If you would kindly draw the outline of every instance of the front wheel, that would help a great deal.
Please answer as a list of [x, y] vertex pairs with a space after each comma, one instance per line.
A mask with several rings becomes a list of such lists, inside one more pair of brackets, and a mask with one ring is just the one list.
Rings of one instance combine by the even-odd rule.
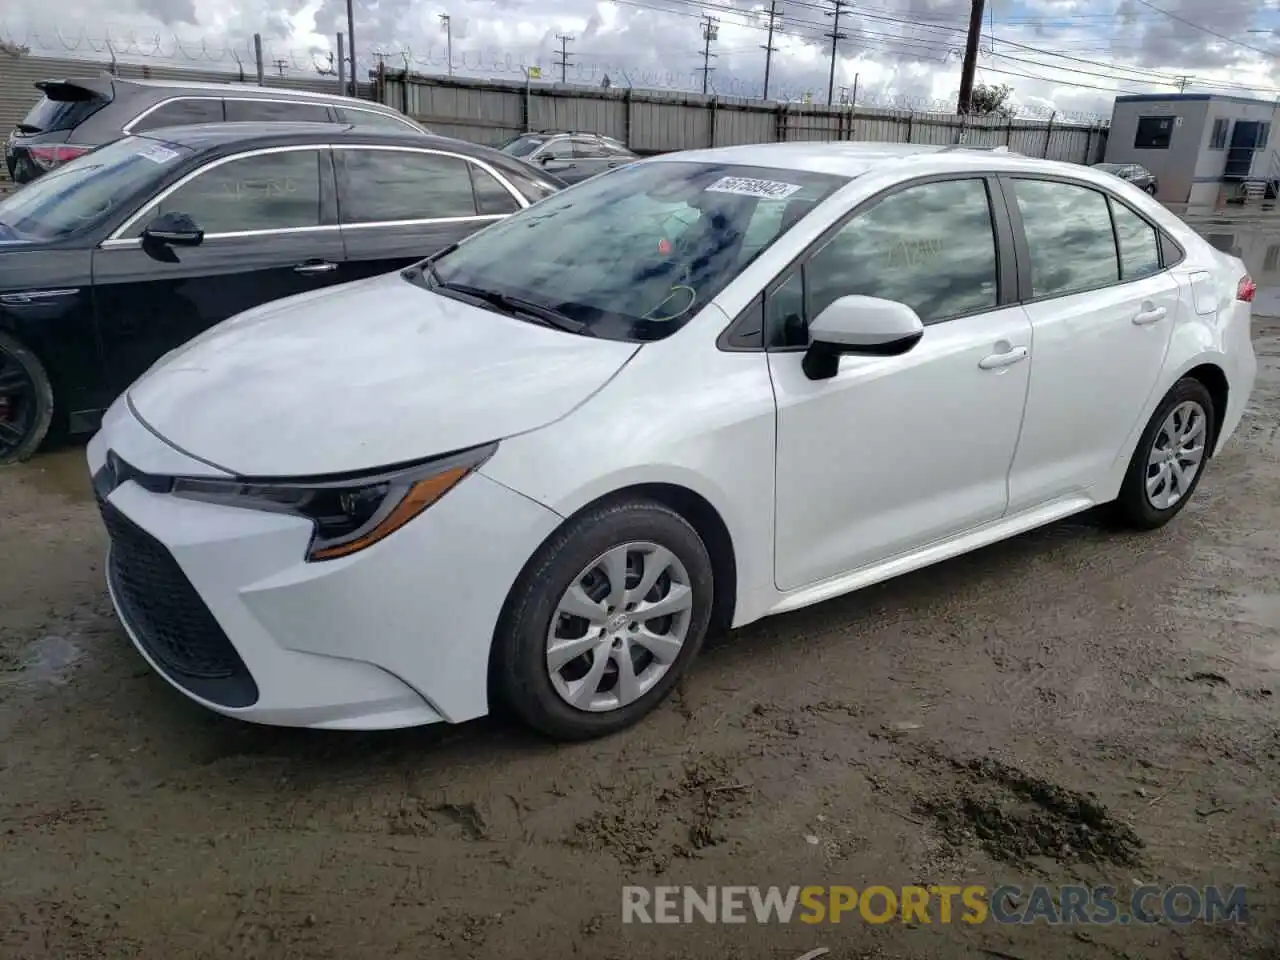
[[1157, 408], [1138, 442], [1115, 505], [1117, 518], [1125, 525], [1140, 529], [1155, 529], [1164, 525], [1183, 509], [1198, 485], [1213, 447], [1215, 415], [1213, 399], [1206, 387], [1199, 380], [1184, 378], [1176, 383]]
[[1155, 197], [1157, 190], [1157, 186], [1154, 184], [1149, 184], [1145, 189], [1147, 193], [1153, 197]]
[[28, 459], [45, 439], [51, 424], [54, 406], [52, 387], [48, 375], [38, 357], [14, 338], [0, 331], [0, 466]]
[[670, 693], [699, 650], [710, 620], [714, 587], [711, 559], [704, 543], [686, 519], [661, 504], [643, 499], [602, 505], [572, 519], [542, 547], [514, 587], [495, 638], [495, 691], [523, 720], [544, 733], [562, 740], [580, 740], [606, 735], [632, 725], [655, 708]]

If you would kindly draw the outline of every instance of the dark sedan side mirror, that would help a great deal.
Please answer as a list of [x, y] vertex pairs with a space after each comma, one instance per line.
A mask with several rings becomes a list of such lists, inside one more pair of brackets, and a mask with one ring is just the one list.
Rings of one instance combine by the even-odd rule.
[[202, 243], [205, 234], [189, 215], [175, 212], [161, 214], [150, 222], [142, 234], [144, 242], [165, 246], [196, 246]]

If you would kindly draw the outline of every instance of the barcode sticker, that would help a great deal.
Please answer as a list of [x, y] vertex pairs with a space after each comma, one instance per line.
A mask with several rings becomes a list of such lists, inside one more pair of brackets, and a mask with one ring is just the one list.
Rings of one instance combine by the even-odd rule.
[[725, 193], [759, 198], [780, 200], [788, 197], [802, 189], [801, 185], [763, 179], [730, 176], [722, 178], [706, 188], [707, 192]]

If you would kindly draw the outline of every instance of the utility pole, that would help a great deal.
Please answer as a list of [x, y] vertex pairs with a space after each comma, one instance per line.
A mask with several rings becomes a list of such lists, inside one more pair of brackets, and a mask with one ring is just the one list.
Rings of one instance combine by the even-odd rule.
[[702, 17], [702, 34], [704, 41], [704, 48], [702, 52], [704, 64], [700, 71], [703, 75], [702, 82], [702, 92], [705, 96], [708, 92], [709, 74], [715, 69], [710, 66], [710, 59], [719, 55], [710, 52], [711, 43], [717, 39], [719, 19], [705, 14]]
[[438, 17], [442, 26], [446, 33], [447, 45], [448, 75], [453, 77], [452, 44], [451, 19], [449, 14], [439, 14]]
[[358, 98], [358, 80], [356, 54], [356, 42], [354, 31], [353, 0], [346, 0], [347, 32], [347, 41], [350, 53], [350, 81], [351, 85], [350, 96]]
[[556, 35], [556, 38], [560, 41], [561, 47], [560, 59], [557, 63], [561, 70], [561, 83], [567, 83], [567, 66], [571, 64], [568, 55], [568, 44], [576, 38], [570, 35]]
[[829, 107], [833, 104], [835, 83], [834, 78], [836, 66], [838, 41], [847, 38], [847, 34], [840, 32], [839, 25], [841, 15], [849, 5], [845, 0], [825, 0], [833, 7], [832, 11], [825, 12], [825, 16], [834, 18], [832, 31], [823, 35], [831, 40], [831, 48], [829, 82], [827, 103]]
[[256, 32], [253, 36], [253, 40], [255, 55], [257, 83], [260, 87], [264, 85], [264, 70], [263, 47], [261, 35]]
[[770, 70], [772, 54], [778, 50], [772, 43], [778, 18], [777, 9], [777, 0], [770, 0], [770, 8], [768, 14], [768, 32], [766, 44], [762, 46], [766, 53], [762, 99], [767, 101], [769, 97]]
[[346, 54], [344, 44], [344, 35], [340, 32], [336, 34], [337, 48], [337, 73], [339, 90], [339, 94], [345, 95], [346, 91]]
[[272, 61], [277, 70], [279, 77], [284, 78], [286, 67], [289, 61], [283, 58], [279, 58]]
[[966, 115], [971, 112], [973, 83], [978, 57], [984, 7], [984, 0], [971, 0], [971, 11], [961, 76], [957, 110], [957, 114]]
[[1192, 78], [1185, 76], [1178, 76], [1176, 79], [1179, 90], [1179, 94], [1185, 92], [1186, 88], [1191, 82]]

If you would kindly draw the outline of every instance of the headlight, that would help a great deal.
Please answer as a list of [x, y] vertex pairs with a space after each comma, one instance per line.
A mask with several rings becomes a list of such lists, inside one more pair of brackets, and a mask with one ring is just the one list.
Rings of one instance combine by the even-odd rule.
[[190, 499], [302, 516], [314, 522], [314, 533], [306, 555], [307, 561], [322, 561], [351, 555], [386, 538], [430, 507], [493, 454], [497, 446], [496, 442], [415, 465], [347, 479], [299, 481], [212, 480], [200, 478], [176, 478], [171, 489], [172, 494]]

